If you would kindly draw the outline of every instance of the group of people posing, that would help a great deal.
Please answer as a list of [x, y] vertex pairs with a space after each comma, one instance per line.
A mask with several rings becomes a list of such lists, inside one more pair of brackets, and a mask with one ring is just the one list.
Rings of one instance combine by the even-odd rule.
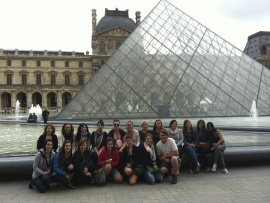
[[[107, 134], [103, 129], [105, 123], [101, 120], [98, 121], [96, 131], [89, 133], [88, 126], [84, 123], [80, 124], [75, 135], [73, 124], [64, 124], [62, 128], [62, 133], [58, 138], [55, 134], [55, 127], [51, 124], [47, 124], [42, 135], [38, 138], [37, 147], [38, 152], [33, 165], [33, 184], [39, 192], [45, 192], [50, 188], [49, 184], [52, 179], [57, 182], [57, 187], [61, 187], [66, 186], [72, 189], [83, 183], [93, 183], [96, 170], [100, 168], [104, 168], [106, 179], [112, 180], [113, 182], [120, 183], [126, 178], [131, 186], [135, 184], [140, 176], [149, 184], [161, 183], [163, 179], [172, 176], [171, 183], [176, 184], [182, 161], [182, 156], [186, 157], [188, 171], [192, 176], [194, 168], [197, 173], [204, 167], [204, 172], [216, 171], [218, 162], [222, 166], [224, 174], [229, 174], [224, 162], [223, 155], [226, 145], [220, 130], [214, 128], [214, 125], [210, 121], [206, 126], [203, 120], [198, 120], [196, 129], [193, 128], [189, 120], [185, 120], [183, 126], [182, 131], [178, 126], [176, 120], [171, 120], [168, 131], [164, 128], [160, 119], [156, 119], [152, 130], [148, 130], [148, 123], [145, 121], [141, 122], [141, 131], [134, 130], [132, 121], [126, 122], [126, 130], [121, 129], [119, 120], [113, 120], [113, 129]], [[209, 153], [213, 153], [214, 161], [209, 160]]]

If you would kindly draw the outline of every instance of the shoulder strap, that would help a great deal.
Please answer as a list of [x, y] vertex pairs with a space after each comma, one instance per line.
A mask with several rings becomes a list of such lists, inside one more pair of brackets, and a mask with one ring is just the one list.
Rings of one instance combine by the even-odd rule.
[[[46, 167], [49, 168], [50, 166], [50, 164], [49, 164], [47, 159], [45, 155], [41, 150], [40, 152], [43, 159], [43, 161], [44, 159], [46, 163]], [[53, 152], [50, 152], [50, 156], [49, 157], [51, 163], [51, 153]]]

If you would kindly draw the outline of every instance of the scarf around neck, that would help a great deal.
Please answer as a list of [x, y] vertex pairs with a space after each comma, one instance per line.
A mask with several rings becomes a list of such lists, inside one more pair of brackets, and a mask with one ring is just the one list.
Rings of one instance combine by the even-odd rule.
[[153, 145], [152, 144], [150, 148], [146, 143], [147, 142], [144, 142], [144, 146], [146, 150], [146, 151], [150, 153], [150, 156], [152, 161], [156, 161], [156, 157], [155, 150]]

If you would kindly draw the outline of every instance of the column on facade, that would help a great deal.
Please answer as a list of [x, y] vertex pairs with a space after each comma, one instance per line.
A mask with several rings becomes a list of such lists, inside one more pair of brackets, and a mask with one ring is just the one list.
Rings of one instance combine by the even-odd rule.
[[14, 91], [12, 91], [11, 96], [11, 109], [12, 107], [11, 113], [15, 113], [16, 101], [17, 101], [16, 96], [16, 92]]
[[61, 91], [58, 91], [57, 94], [57, 113], [59, 108], [59, 112], [62, 108], [62, 100]]
[[28, 91], [27, 94], [27, 108], [30, 109], [33, 103], [32, 101], [32, 97], [31, 92]]
[[47, 93], [46, 92], [42, 92], [42, 107], [43, 109], [48, 107], [47, 104]]

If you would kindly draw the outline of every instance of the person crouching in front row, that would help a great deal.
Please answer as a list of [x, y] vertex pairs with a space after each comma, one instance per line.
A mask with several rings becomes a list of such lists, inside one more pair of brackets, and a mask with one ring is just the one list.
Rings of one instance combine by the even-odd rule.
[[160, 164], [160, 170], [162, 174], [172, 173], [172, 178], [171, 182], [172, 184], [176, 184], [177, 182], [177, 174], [179, 170], [180, 162], [180, 160], [178, 156], [179, 154], [177, 146], [172, 138], [168, 138], [168, 132], [166, 129], [162, 129], [160, 132], [160, 139], [162, 139], [158, 142], [156, 146], [157, 152], [158, 157], [161, 163]]
[[46, 192], [50, 187], [49, 185], [51, 177], [51, 175], [50, 173], [52, 169], [52, 165], [53, 159], [55, 155], [55, 152], [52, 151], [53, 147], [53, 143], [52, 140], [46, 140], [45, 143], [45, 148], [40, 150], [36, 155], [35, 160], [33, 166], [33, 175], [32, 173], [33, 184], [38, 191], [42, 193]]
[[58, 182], [58, 186], [56, 186], [60, 188], [63, 185], [73, 189], [76, 187], [72, 185], [71, 181], [74, 175], [74, 167], [72, 161], [72, 150], [71, 143], [69, 140], [65, 140], [63, 144], [61, 150], [55, 155], [53, 169], [53, 173], [52, 175], [55, 181]]
[[92, 154], [91, 150], [88, 150], [88, 142], [86, 139], [82, 139], [79, 141], [78, 148], [75, 152], [73, 158], [73, 162], [75, 170], [74, 183], [76, 185], [78, 185], [85, 182], [86, 183], [91, 183], [91, 180], [94, 174], [95, 166], [95, 165], [93, 161]]

